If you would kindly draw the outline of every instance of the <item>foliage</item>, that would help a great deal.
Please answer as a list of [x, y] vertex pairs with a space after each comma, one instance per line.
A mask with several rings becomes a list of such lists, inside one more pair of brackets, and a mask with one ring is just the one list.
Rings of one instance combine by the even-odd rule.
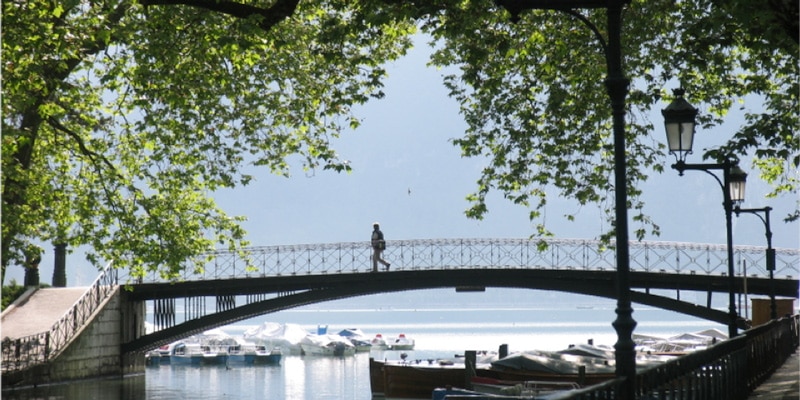
[[[491, 160], [479, 178], [477, 191], [469, 197], [472, 205], [467, 214], [480, 219], [487, 210], [485, 198], [490, 191], [500, 190], [510, 201], [530, 207], [531, 219], [540, 221], [537, 234], [550, 234], [539, 215], [551, 195], [574, 199], [578, 204], [598, 203], [604, 206], [609, 223], [613, 228], [612, 192], [613, 158], [610, 103], [602, 83], [606, 75], [604, 53], [599, 41], [594, 39], [590, 24], [605, 34], [606, 10], [585, 10], [579, 13], [537, 9], [520, 13], [517, 24], [511, 24], [507, 14], [494, 12], [492, 4], [473, 2], [467, 7], [449, 9], [446, 17], [434, 18], [428, 25], [437, 40], [444, 42], [432, 59], [436, 66], [458, 66], [460, 72], [446, 77], [445, 83], [460, 102], [469, 128], [464, 136], [455, 140], [465, 156], [485, 156]], [[704, 157], [719, 160], [726, 157], [743, 158], [752, 153], [762, 178], [774, 185], [772, 196], [797, 191], [797, 168], [800, 162], [798, 107], [797, 38], [773, 21], [786, 15], [750, 1], [728, 2], [721, 5], [708, 1], [679, 2], [659, 1], [633, 1], [623, 13], [623, 68], [632, 80], [627, 105], [628, 178], [629, 204], [637, 238], [660, 229], [644, 213], [639, 186], [651, 172], [662, 172], [665, 155], [662, 146], [652, 138], [657, 128], [645, 116], [655, 107], [663, 108], [670, 99], [664, 92], [668, 86], [685, 87], [695, 105], [701, 108], [699, 132], [721, 123], [737, 102], [763, 101], [763, 112], [746, 114], [747, 123], [730, 140], [706, 152]], [[757, 14], [742, 12], [743, 7], [760, 10]]]
[[[295, 160], [305, 168], [349, 172], [331, 145], [344, 129], [360, 125], [352, 107], [382, 96], [383, 64], [404, 55], [417, 28], [432, 35], [435, 50], [431, 64], [458, 67], [460, 73], [445, 77], [445, 83], [460, 105], [469, 130], [454, 142], [466, 156], [488, 157], [467, 215], [479, 219], [486, 213], [485, 195], [500, 190], [510, 201], [530, 208], [530, 219], [540, 221], [540, 211], [554, 191], [581, 204], [600, 203], [611, 213], [612, 171], [611, 116], [603, 82], [605, 75], [603, 49], [575, 12], [523, 11], [517, 24], [490, 0], [435, 0], [431, 1], [255, 0], [11, 0], [3, 2], [2, 195], [3, 200], [2, 267], [25, 263], [24, 251], [32, 241], [49, 241], [93, 248], [90, 258], [98, 267], [103, 258], [137, 276], [153, 271], [172, 278], [204, 260], [203, 254], [217, 246], [239, 250], [246, 244], [239, 217], [229, 216], [208, 197], [213, 191], [248, 184], [252, 177], [240, 171], [253, 164], [287, 177]], [[659, 229], [644, 213], [639, 188], [651, 172], [662, 172], [665, 153], [651, 133], [657, 129], [643, 115], [667, 103], [666, 88], [683, 86], [700, 112], [703, 129], [720, 123], [735, 103], [754, 98], [764, 102], [762, 112], [747, 114], [747, 122], [732, 139], [704, 155], [713, 158], [752, 154], [763, 178], [773, 183], [774, 193], [796, 192], [800, 142], [796, 135], [798, 101], [796, 3], [774, 0], [763, 6], [753, 0], [633, 1], [625, 7], [623, 36], [625, 69], [632, 82], [628, 103], [628, 191], [637, 237]], [[605, 34], [605, 10], [578, 10], [579, 16]], [[542, 222], [535, 235], [550, 234]]]
[[185, 266], [203, 262], [203, 254], [218, 245], [237, 250], [246, 244], [239, 217], [227, 216], [207, 195], [214, 190], [248, 184], [251, 177], [240, 172], [248, 162], [288, 176], [291, 155], [297, 155], [304, 168], [348, 171], [329, 144], [345, 128], [360, 124], [350, 109], [380, 95], [385, 61], [397, 58], [408, 49], [414, 25], [388, 15], [364, 15], [358, 5], [336, 0], [297, 5], [260, 1], [243, 8], [229, 2], [185, 2], [116, 0], [86, 1], [15, 0], [2, 2], [4, 23], [3, 51], [3, 267], [23, 263], [26, 243], [38, 240], [92, 248], [91, 259], [98, 267], [101, 259], [114, 260], [116, 266], [130, 269], [134, 276], [153, 270], [172, 278]]

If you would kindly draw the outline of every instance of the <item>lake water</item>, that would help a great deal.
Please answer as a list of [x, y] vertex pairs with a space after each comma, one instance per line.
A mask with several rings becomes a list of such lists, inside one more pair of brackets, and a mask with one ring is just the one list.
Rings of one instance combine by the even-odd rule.
[[[592, 297], [530, 290], [489, 289], [484, 293], [458, 293], [444, 289], [369, 296], [319, 304], [262, 316], [221, 329], [235, 335], [264, 322], [296, 323], [314, 333], [320, 325], [327, 326], [330, 334], [346, 328], [358, 328], [370, 335], [396, 336], [402, 332], [416, 341], [415, 351], [403, 351], [410, 359], [451, 358], [468, 350], [497, 350], [501, 344], [508, 344], [510, 352], [525, 350], [559, 350], [575, 343], [585, 343], [591, 338], [595, 344], [614, 345], [617, 337], [610, 323], [616, 318], [614, 301]], [[330, 399], [371, 400], [368, 362], [370, 356], [379, 359], [400, 359], [400, 351], [373, 351], [348, 357], [317, 357], [285, 355], [278, 366], [199, 367], [168, 365], [148, 367], [144, 375], [122, 379], [95, 380], [23, 390], [3, 392], [3, 400], [61, 399], [138, 400], [207, 399], [286, 399], [307, 400]], [[723, 325], [671, 312], [634, 305], [634, 317], [638, 324], [635, 333], [666, 337], [715, 328], [727, 333], [727, 328]], [[688, 294], [681, 293], [682, 299], [691, 301]], [[702, 301], [696, 303], [704, 304], [706, 294], [701, 294]]]

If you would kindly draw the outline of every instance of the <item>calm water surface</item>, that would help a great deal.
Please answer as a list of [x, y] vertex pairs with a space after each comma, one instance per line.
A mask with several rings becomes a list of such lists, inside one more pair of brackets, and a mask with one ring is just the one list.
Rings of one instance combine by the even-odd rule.
[[[415, 351], [405, 351], [410, 359], [451, 358], [468, 350], [497, 350], [501, 344], [508, 344], [510, 352], [533, 349], [558, 350], [593, 338], [595, 344], [613, 345], [617, 337], [610, 323], [616, 318], [613, 301], [589, 297], [528, 291], [501, 291], [453, 295], [452, 291], [437, 290], [384, 296], [374, 296], [328, 303], [266, 315], [222, 329], [235, 336], [247, 328], [267, 321], [300, 324], [313, 333], [319, 325], [327, 325], [330, 334], [346, 328], [359, 328], [370, 336], [380, 333], [388, 337], [404, 333], [417, 341]], [[279, 366], [198, 367], [165, 365], [147, 368], [145, 375], [120, 379], [96, 380], [24, 390], [2, 392], [2, 400], [36, 400], [79, 399], [86, 400], [265, 399], [319, 400], [326, 399], [371, 400], [368, 362], [370, 356], [379, 359], [400, 359], [400, 351], [373, 352], [343, 358], [331, 357], [284, 356]], [[638, 324], [635, 333], [668, 336], [714, 328], [726, 331], [726, 326], [670, 312], [633, 306]]]

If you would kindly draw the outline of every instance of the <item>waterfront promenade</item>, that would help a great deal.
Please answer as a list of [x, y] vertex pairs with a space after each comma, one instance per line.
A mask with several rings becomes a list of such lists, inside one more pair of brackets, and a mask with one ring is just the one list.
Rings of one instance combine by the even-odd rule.
[[783, 366], [774, 372], [770, 378], [758, 387], [748, 398], [750, 400], [796, 400], [800, 399], [800, 354], [796, 348], [795, 351], [786, 361]]

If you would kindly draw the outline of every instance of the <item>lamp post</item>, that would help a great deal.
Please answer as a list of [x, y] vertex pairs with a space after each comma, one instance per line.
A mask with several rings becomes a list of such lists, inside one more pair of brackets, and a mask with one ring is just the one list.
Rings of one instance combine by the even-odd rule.
[[[575, 17], [589, 27], [603, 47], [607, 68], [606, 87], [610, 100], [612, 111], [614, 154], [616, 267], [617, 317], [612, 324], [617, 334], [617, 341], [615, 345], [616, 376], [626, 378], [618, 394], [619, 399], [635, 399], [635, 379], [636, 373], [635, 344], [631, 338], [637, 322], [632, 318], [633, 310], [631, 306], [628, 230], [625, 125], [625, 103], [628, 92], [629, 80], [624, 74], [622, 66], [621, 31], [623, 6], [631, 0], [494, 0], [498, 5], [503, 7], [511, 13], [513, 21], [517, 21], [521, 11], [534, 9], [562, 11]], [[605, 7], [607, 18], [607, 43], [596, 26], [574, 9], [599, 9]]]
[[[767, 240], [766, 261], [766, 267], [769, 272], [770, 286], [770, 319], [777, 319], [777, 308], [775, 296], [774, 280], [775, 260], [775, 251], [772, 247], [772, 232], [770, 228], [770, 212], [772, 208], [768, 206], [763, 208], [741, 208], [737, 206], [734, 210], [737, 217], [742, 213], [749, 213], [755, 215], [761, 220], [765, 227], [765, 235]], [[765, 213], [763, 218], [759, 213]]]
[[[728, 327], [730, 339], [737, 335], [737, 327], [738, 317], [735, 305], [735, 280], [732, 235], [732, 216], [734, 205], [740, 204], [744, 199], [744, 191], [747, 174], [738, 167], [738, 161], [727, 158], [721, 163], [695, 164], [689, 164], [685, 162], [686, 155], [692, 153], [693, 138], [695, 131], [695, 118], [698, 111], [683, 98], [684, 89], [674, 89], [675, 99], [661, 112], [664, 117], [669, 153], [677, 155], [677, 162], [670, 167], [678, 171], [681, 177], [686, 170], [694, 170], [706, 172], [718, 182], [723, 192], [723, 206], [725, 211], [728, 264], [729, 308], [729, 318]], [[715, 174], [710, 171], [720, 170], [724, 173], [722, 180]]]

